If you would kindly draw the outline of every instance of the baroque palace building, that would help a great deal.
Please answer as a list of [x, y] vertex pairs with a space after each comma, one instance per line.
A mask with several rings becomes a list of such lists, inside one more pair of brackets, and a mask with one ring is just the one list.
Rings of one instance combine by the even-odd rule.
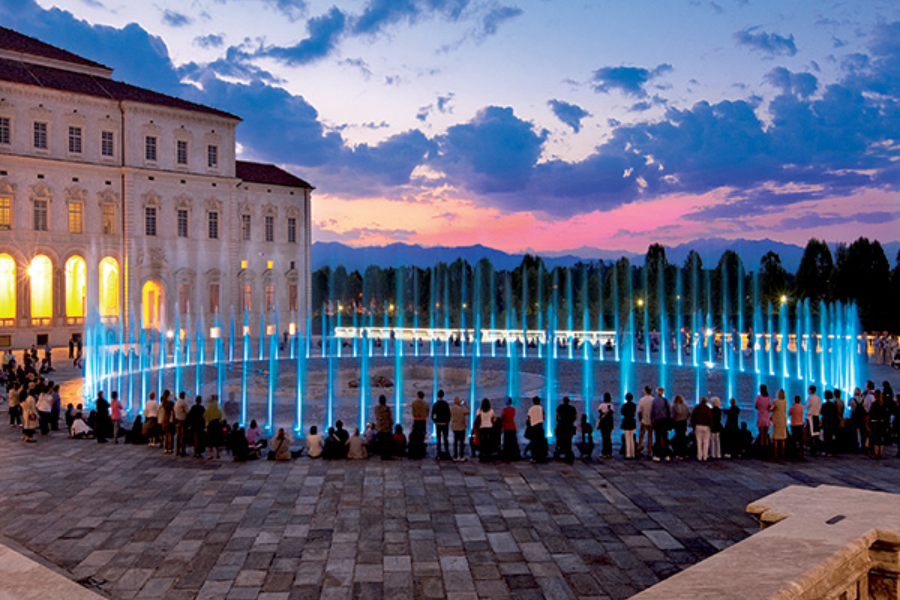
[[82, 337], [86, 323], [103, 322], [112, 327], [173, 330], [175, 322], [212, 325], [217, 312], [226, 323], [232, 310], [240, 321], [247, 310], [252, 330], [262, 322], [285, 331], [302, 326], [309, 302], [310, 266], [310, 203], [313, 186], [276, 166], [236, 160], [235, 130], [241, 119], [232, 114], [110, 79], [110, 68], [0, 26], [0, 346], [63, 345]]

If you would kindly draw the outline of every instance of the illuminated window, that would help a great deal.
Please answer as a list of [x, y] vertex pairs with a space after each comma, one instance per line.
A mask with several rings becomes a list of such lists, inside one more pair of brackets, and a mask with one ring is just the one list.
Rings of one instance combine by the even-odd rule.
[[106, 257], [100, 261], [99, 270], [99, 311], [101, 317], [118, 317], [119, 313], [119, 269], [118, 262], [113, 257]]
[[265, 216], [265, 240], [268, 242], [274, 242], [274, 216]]
[[287, 233], [288, 243], [296, 243], [296, 218], [290, 216], [287, 220]]
[[219, 311], [220, 295], [219, 288], [219, 284], [210, 284], [209, 289], [209, 311], [211, 315], [215, 315]]
[[241, 237], [242, 241], [251, 241], [251, 216], [247, 214], [243, 214], [241, 217]]
[[65, 295], [66, 316], [70, 323], [78, 323], [85, 315], [85, 305], [87, 277], [85, 260], [79, 256], [73, 256], [67, 260], [65, 267]]
[[12, 198], [9, 196], [0, 196], [0, 230], [8, 230], [12, 229]]
[[145, 207], [145, 236], [157, 236], [157, 209], [154, 207]]
[[35, 149], [44, 150], [48, 149], [48, 126], [46, 122], [34, 122], [33, 127], [33, 145]]
[[17, 286], [16, 273], [16, 264], [14, 259], [8, 254], [0, 254], [0, 320], [4, 326], [13, 326], [16, 313], [16, 290]]
[[177, 233], [178, 237], [183, 238], [188, 238], [188, 211], [185, 209], [177, 209]]
[[176, 143], [176, 157], [178, 165], [188, 165], [188, 145], [187, 141], [179, 140]]
[[179, 284], [178, 294], [178, 298], [179, 312], [182, 314], [186, 314], [188, 312], [190, 300], [190, 284]]
[[211, 168], [218, 168], [218, 146], [214, 145], [210, 145], [207, 147], [208, 167]]
[[102, 234], [111, 235], [115, 233], [116, 215], [116, 208], [114, 204], [106, 203], [102, 205], [101, 220]]
[[145, 283], [142, 290], [143, 326], [145, 328], [161, 329], [161, 308], [163, 300], [163, 288], [159, 282], [151, 280]]
[[274, 286], [268, 284], [265, 288], [265, 305], [267, 311], [275, 311], [275, 297]]
[[101, 155], [104, 157], [114, 157], [114, 136], [113, 132], [109, 131], [101, 131]]
[[242, 260], [241, 263], [241, 269], [247, 269], [248, 267], [248, 261], [246, 260]]
[[0, 144], [5, 145], [9, 145], [11, 142], [11, 128], [10, 119], [7, 117], [0, 117]]
[[35, 199], [33, 203], [33, 223], [35, 231], [48, 231], [48, 200]]
[[74, 154], [82, 154], [82, 128], [70, 126], [68, 129], [68, 152]]
[[208, 239], [218, 239], [219, 235], [219, 212], [208, 212]]
[[157, 138], [154, 136], [145, 136], [145, 160], [155, 162], [157, 159]]
[[83, 233], [83, 204], [80, 202], [70, 202], [68, 206], [68, 225], [70, 233]]
[[252, 291], [250, 285], [244, 285], [242, 288], [242, 300], [243, 310], [248, 311], [252, 311]]
[[296, 311], [298, 308], [298, 286], [295, 284], [291, 284], [288, 289], [289, 293], [289, 310]]
[[49, 324], [42, 321], [49, 320], [52, 316], [52, 262], [46, 255], [38, 255], [32, 259], [27, 272], [30, 279], [31, 307], [31, 317], [33, 321], [38, 320], [42, 324]]

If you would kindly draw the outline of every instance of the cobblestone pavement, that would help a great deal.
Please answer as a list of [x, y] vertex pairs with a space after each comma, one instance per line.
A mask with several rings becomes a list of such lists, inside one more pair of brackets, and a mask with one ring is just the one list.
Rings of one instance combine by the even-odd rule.
[[165, 456], [158, 449], [70, 440], [60, 432], [29, 446], [21, 442], [15, 429], [0, 430], [0, 534], [114, 598], [467, 598], [624, 598], [754, 533], [756, 524], [743, 512], [747, 503], [787, 485], [825, 483], [900, 493], [900, 458], [876, 462], [857, 456], [781, 462], [741, 461], [657, 463], [617, 459], [567, 465], [448, 463], [431, 459], [329, 463], [304, 458], [285, 464], [262, 461], [242, 464]]

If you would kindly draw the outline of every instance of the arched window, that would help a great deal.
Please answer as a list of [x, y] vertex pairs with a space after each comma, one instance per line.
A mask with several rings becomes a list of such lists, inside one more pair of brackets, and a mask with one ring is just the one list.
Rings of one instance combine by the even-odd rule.
[[0, 320], [2, 320], [4, 325], [14, 325], [14, 321], [16, 314], [16, 261], [8, 254], [0, 254]]
[[72, 256], [67, 261], [65, 267], [65, 297], [66, 317], [70, 323], [79, 323], [85, 316], [85, 303], [87, 279], [86, 270], [86, 262], [81, 256]]
[[101, 260], [99, 267], [99, 311], [101, 318], [119, 317], [119, 268], [118, 263], [113, 257], [106, 257]]
[[[39, 324], [49, 324], [49, 320], [52, 316], [52, 263], [48, 256], [38, 255], [33, 258], [27, 271], [30, 278], [31, 306], [31, 319], [43, 321]], [[47, 323], [42, 322], [47, 319]]]
[[163, 289], [160, 283], [156, 281], [150, 280], [144, 284], [142, 292], [142, 302], [143, 328], [161, 329], [161, 308], [163, 304]]

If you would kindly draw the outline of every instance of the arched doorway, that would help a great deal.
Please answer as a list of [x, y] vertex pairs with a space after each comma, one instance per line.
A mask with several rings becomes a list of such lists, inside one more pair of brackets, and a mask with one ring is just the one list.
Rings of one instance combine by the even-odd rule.
[[65, 264], [65, 306], [67, 322], [71, 324], [83, 322], [86, 309], [85, 305], [87, 278], [85, 260], [80, 256], [71, 256]]
[[100, 261], [99, 268], [99, 312], [102, 319], [107, 320], [113, 320], [119, 316], [119, 267], [118, 262], [114, 258], [107, 256]]
[[52, 274], [53, 270], [50, 258], [45, 255], [37, 255], [32, 260], [27, 270], [30, 280], [31, 306], [31, 317], [34, 324], [48, 325], [52, 315]]
[[161, 326], [163, 299], [163, 287], [158, 281], [150, 280], [144, 284], [142, 291], [142, 307], [143, 327], [160, 330]]
[[13, 325], [16, 314], [16, 294], [17, 290], [16, 271], [16, 263], [12, 256], [8, 254], [0, 254], [0, 320], [2, 320], [4, 325]]

